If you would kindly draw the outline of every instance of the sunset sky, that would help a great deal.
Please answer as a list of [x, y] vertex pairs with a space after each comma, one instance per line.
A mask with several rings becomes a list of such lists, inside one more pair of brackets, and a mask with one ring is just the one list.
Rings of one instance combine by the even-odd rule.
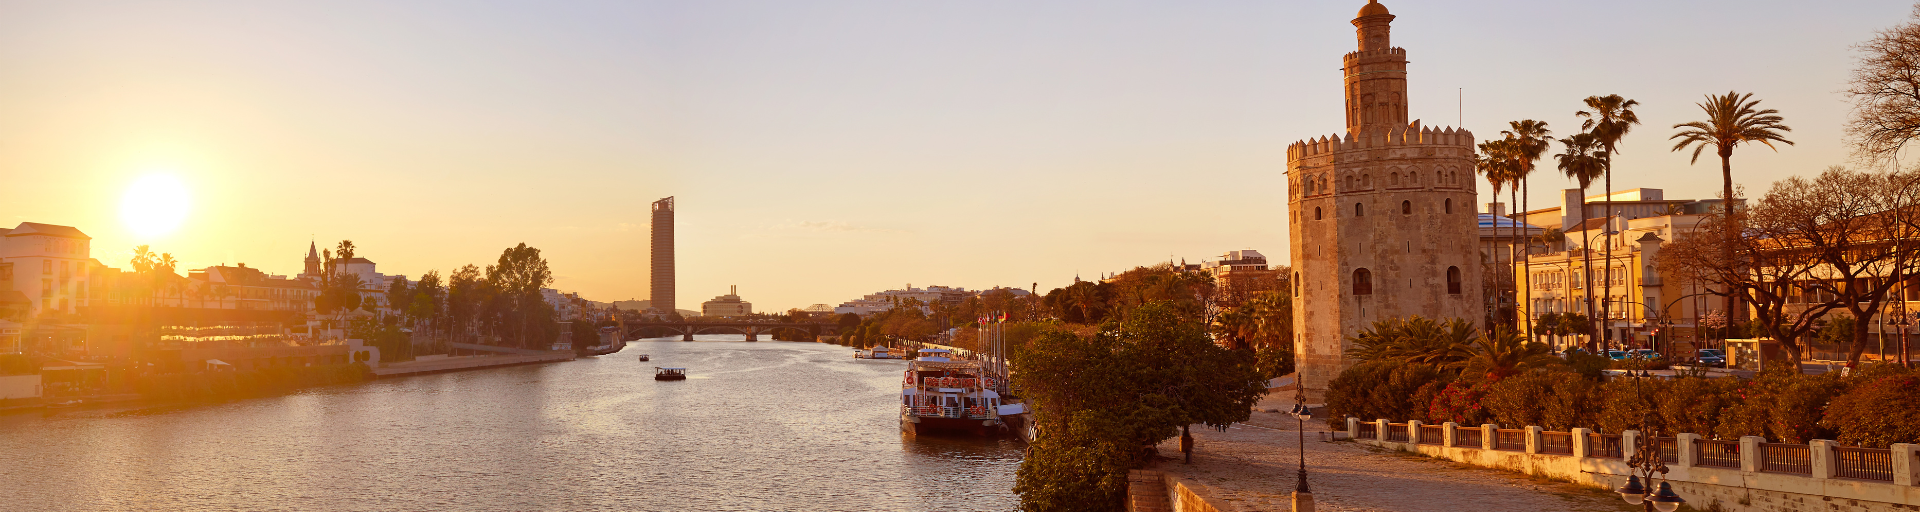
[[[1351, 20], [1363, 1], [697, 1], [575, 2], [0, 2], [0, 174], [6, 177], [5, 227], [24, 221], [76, 226], [94, 237], [94, 257], [123, 269], [134, 244], [151, 244], [193, 267], [240, 262], [282, 274], [298, 273], [308, 242], [350, 239], [385, 272], [409, 275], [495, 260], [502, 249], [523, 241], [544, 251], [563, 289], [604, 301], [646, 298], [648, 202], [677, 196], [680, 307], [687, 310], [735, 285], [760, 310], [784, 310], [907, 285], [1051, 287], [1173, 257], [1194, 261], [1249, 247], [1285, 262], [1284, 148], [1292, 141], [1342, 130], [1340, 56], [1355, 47]], [[1841, 130], [1852, 44], [1905, 19], [1914, 7], [1905, 1], [1658, 1], [1570, 2], [1393, 0], [1394, 43], [1409, 50], [1412, 115], [1430, 125], [1463, 125], [1488, 139], [1514, 119], [1543, 119], [1561, 136], [1577, 131], [1581, 98], [1614, 92], [1640, 101], [1642, 119], [1616, 163], [1615, 188], [1663, 187], [1671, 198], [1710, 198], [1719, 187], [1717, 164], [1668, 151], [1671, 125], [1701, 118], [1696, 102], [1709, 93], [1752, 92], [1785, 115], [1797, 147], [1741, 149], [1735, 175], [1756, 195], [1777, 179], [1848, 161]], [[1567, 181], [1548, 170], [1532, 184], [1532, 207], [1554, 206]], [[178, 229], [162, 233], [180, 196], [167, 183], [185, 189]], [[140, 191], [138, 214], [122, 215], [134, 183]]]

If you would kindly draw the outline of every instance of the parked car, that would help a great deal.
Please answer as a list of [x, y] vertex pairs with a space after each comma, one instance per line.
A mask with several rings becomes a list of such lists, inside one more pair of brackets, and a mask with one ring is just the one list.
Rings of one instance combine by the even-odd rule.
[[1721, 368], [1726, 367], [1727, 361], [1723, 352], [1719, 349], [1698, 349], [1696, 358], [1698, 365], [1703, 366]]
[[1636, 359], [1649, 360], [1653, 360], [1662, 358], [1662, 355], [1651, 349], [1637, 349], [1632, 351], [1631, 352], [1631, 357]]
[[1619, 361], [1625, 360], [1629, 357], [1627, 351], [1617, 350], [1607, 350], [1607, 357], [1612, 360]]

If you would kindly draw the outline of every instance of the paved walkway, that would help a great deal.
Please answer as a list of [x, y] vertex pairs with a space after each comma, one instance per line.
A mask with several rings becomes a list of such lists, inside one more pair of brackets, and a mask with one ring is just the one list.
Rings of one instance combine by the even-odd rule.
[[[1326, 432], [1325, 422], [1307, 424], [1307, 468], [1318, 511], [1470, 512], [1611, 511], [1632, 510], [1616, 494], [1566, 483], [1535, 479], [1524, 475], [1467, 466], [1343, 442], [1321, 442], [1318, 432]], [[1203, 428], [1194, 430], [1196, 447], [1191, 466], [1180, 463], [1177, 438], [1160, 446], [1162, 460], [1151, 468], [1168, 472], [1212, 487], [1217, 497], [1228, 501], [1241, 511], [1290, 511], [1289, 496], [1296, 483], [1299, 460], [1298, 422], [1282, 413], [1257, 412], [1247, 424], [1238, 424], [1223, 432]], [[1267, 399], [1258, 408], [1286, 410], [1293, 406], [1290, 399]]]

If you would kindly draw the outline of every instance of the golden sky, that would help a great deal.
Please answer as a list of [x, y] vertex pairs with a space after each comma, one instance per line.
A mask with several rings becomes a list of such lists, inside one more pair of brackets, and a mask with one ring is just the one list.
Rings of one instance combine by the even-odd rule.
[[[410, 275], [488, 261], [520, 241], [544, 249], [562, 288], [602, 301], [646, 297], [648, 201], [678, 196], [680, 307], [688, 309], [734, 285], [762, 311], [838, 302], [885, 288], [911, 285], [1058, 287], [1074, 278], [1177, 257], [1195, 261], [1248, 247], [1285, 261], [1284, 149], [1291, 141], [1341, 130], [1339, 57], [1355, 45], [1349, 21], [1362, 2], [1242, 1], [885, 2], [877, 0], [702, 2], [10, 2], [0, 5], [0, 175], [6, 176], [5, 224], [28, 221], [77, 226], [94, 237], [96, 258], [122, 268], [136, 243], [173, 253], [190, 267], [243, 262], [272, 272], [297, 274], [309, 240], [352, 239], [384, 272]], [[1429, 125], [1463, 124], [1485, 139], [1515, 118], [1545, 119], [1562, 136], [1576, 130], [1581, 97], [1615, 92], [1642, 101], [1644, 125], [1628, 138], [1617, 166], [1616, 188], [1665, 187], [1669, 198], [1708, 197], [1718, 188], [1717, 168], [1667, 151], [1671, 124], [1697, 119], [1700, 96], [1739, 89], [1783, 111], [1798, 147], [1740, 150], [1735, 175], [1756, 194], [1774, 180], [1847, 160], [1840, 132], [1850, 45], [1907, 17], [1908, 2], [1611, 2], [1603, 20], [1579, 4], [1522, 1], [1452, 2], [1394, 0], [1395, 44], [1409, 50], [1412, 113]], [[178, 180], [190, 198], [178, 230], [143, 236], [122, 218], [127, 187], [153, 175]], [[1534, 208], [1555, 205], [1565, 180], [1549, 174], [1532, 185]]]

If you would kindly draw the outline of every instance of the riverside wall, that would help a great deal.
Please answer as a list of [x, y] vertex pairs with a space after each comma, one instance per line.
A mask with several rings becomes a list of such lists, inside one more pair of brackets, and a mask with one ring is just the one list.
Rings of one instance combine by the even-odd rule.
[[576, 355], [570, 351], [543, 351], [539, 353], [475, 356], [423, 358], [408, 362], [384, 364], [372, 371], [376, 378], [396, 377], [499, 367], [574, 360]]

